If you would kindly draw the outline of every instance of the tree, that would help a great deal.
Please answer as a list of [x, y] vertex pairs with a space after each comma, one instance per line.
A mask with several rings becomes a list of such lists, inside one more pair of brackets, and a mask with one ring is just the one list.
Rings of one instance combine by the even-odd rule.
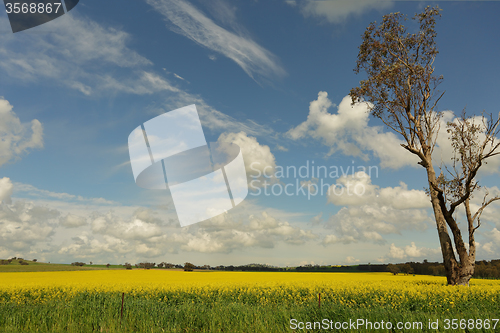
[[413, 274], [414, 272], [414, 270], [412, 266], [408, 263], [404, 264], [401, 268], [402, 273], [406, 274], [404, 275]]
[[[479, 187], [476, 178], [478, 170], [485, 164], [487, 159], [498, 154], [497, 149], [499, 145], [497, 139], [499, 119], [495, 121], [491, 115], [487, 118], [483, 113], [482, 124], [475, 123], [473, 118], [467, 118], [465, 113], [453, 123], [447, 123], [447, 129], [455, 155], [450, 168], [446, 168], [447, 175], [443, 175], [443, 169], [437, 177], [432, 161], [432, 155], [440, 127], [442, 113], [437, 110], [437, 105], [444, 93], [439, 92], [437, 88], [443, 78], [435, 76], [433, 64], [438, 52], [435, 27], [437, 17], [440, 17], [440, 10], [437, 6], [433, 8], [428, 7], [421, 13], [415, 15], [413, 19], [419, 22], [419, 31], [410, 34], [402, 24], [407, 18], [400, 13], [386, 14], [378, 28], [374, 22], [370, 24], [363, 35], [355, 68], [356, 73], [365, 72], [368, 79], [360, 81], [360, 85], [350, 90], [352, 103], [366, 102], [372, 115], [380, 119], [383, 123], [402, 137], [403, 141], [402, 147], [419, 158], [418, 162], [426, 171], [428, 186], [427, 190], [433, 208], [448, 285], [467, 285], [474, 272], [476, 249], [474, 234], [480, 224], [480, 217], [485, 207], [500, 198], [496, 196], [487, 200], [488, 192], [484, 197], [481, 206], [473, 214], [470, 200]], [[464, 242], [461, 231], [453, 215], [460, 206], [465, 208], [467, 223], [468, 247]], [[452, 231], [453, 242], [449, 234], [448, 228]], [[459, 258], [455, 256], [454, 247]]]
[[147, 269], [154, 268], [156, 264], [157, 263], [143, 262], [135, 265], [137, 266], [135, 267]]
[[397, 275], [400, 271], [400, 270], [399, 266], [392, 264], [390, 264], [387, 266], [387, 270], [393, 274], [393, 275]]
[[193, 270], [196, 266], [194, 264], [187, 262], [186, 262], [184, 266], [184, 271], [193, 271]]

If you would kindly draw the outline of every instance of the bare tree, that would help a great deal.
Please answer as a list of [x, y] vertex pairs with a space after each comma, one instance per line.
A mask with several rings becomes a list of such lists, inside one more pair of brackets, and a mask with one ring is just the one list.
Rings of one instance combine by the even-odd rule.
[[[428, 7], [421, 13], [415, 15], [413, 19], [419, 22], [419, 30], [415, 33], [409, 33], [403, 24], [407, 17], [399, 13], [392, 13], [384, 16], [379, 26], [374, 23], [370, 24], [362, 37], [355, 72], [365, 72], [368, 79], [360, 81], [359, 87], [351, 89], [352, 102], [367, 102], [372, 115], [380, 119], [391, 129], [402, 136], [403, 142], [402, 147], [419, 158], [418, 164], [425, 168], [428, 182], [428, 193], [430, 197], [438, 232], [448, 285], [467, 285], [474, 272], [476, 251], [474, 233], [480, 225], [480, 216], [485, 208], [500, 197], [493, 197], [488, 199], [486, 194], [480, 207], [475, 213], [471, 211], [470, 200], [479, 187], [476, 178], [478, 170], [485, 164], [487, 159], [498, 154], [497, 149], [499, 145], [497, 139], [499, 120], [483, 115], [483, 124], [476, 124], [472, 118], [467, 118], [464, 112], [456, 122], [447, 124], [447, 129], [455, 155], [451, 166], [438, 176], [431, 160], [440, 128], [442, 112], [437, 111], [437, 105], [444, 93], [439, 92], [437, 88], [443, 78], [434, 74], [434, 61], [438, 53], [435, 25], [441, 10], [437, 7]], [[464, 241], [454, 213], [462, 204], [466, 212], [468, 236], [468, 246]], [[453, 242], [448, 231], [453, 235]]]

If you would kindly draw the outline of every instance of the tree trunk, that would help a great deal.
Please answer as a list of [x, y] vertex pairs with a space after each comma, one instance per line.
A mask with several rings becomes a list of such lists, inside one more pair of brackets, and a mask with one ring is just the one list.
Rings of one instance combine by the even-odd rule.
[[[443, 259], [448, 285], [467, 285], [474, 272], [474, 259], [470, 260], [471, 259], [468, 255], [464, 256], [460, 256], [460, 262], [457, 262], [452, 241], [449, 235], [445, 215], [441, 207], [441, 203], [437, 191], [433, 188], [432, 183], [436, 184], [436, 175], [431, 162], [429, 158], [427, 172], [431, 201], [434, 213]], [[456, 239], [454, 243], [464, 248], [459, 249], [459, 253], [466, 250], [460, 235], [460, 241]]]

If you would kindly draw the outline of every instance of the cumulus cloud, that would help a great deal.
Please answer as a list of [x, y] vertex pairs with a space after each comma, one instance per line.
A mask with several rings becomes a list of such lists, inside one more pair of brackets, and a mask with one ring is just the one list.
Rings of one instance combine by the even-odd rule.
[[32, 203], [21, 201], [17, 201], [10, 205], [3, 203], [0, 206], [0, 243], [3, 248], [11, 251], [22, 252], [27, 251], [40, 244], [49, 240], [53, 234], [60, 212], [51, 208], [35, 205]]
[[336, 184], [331, 186], [328, 197], [329, 202], [343, 207], [325, 223], [325, 227], [335, 230], [335, 234], [327, 235], [323, 240], [323, 245], [338, 243], [348, 244], [363, 241], [378, 243], [386, 243], [382, 235], [393, 234], [399, 234], [403, 230], [425, 230], [431, 220], [426, 211], [432, 206], [424, 191], [416, 190], [408, 190], [407, 185], [401, 181], [400, 186], [382, 188], [371, 183], [371, 178], [364, 172], [358, 172], [353, 175], [344, 175], [337, 180]]
[[0, 203], [3, 202], [10, 204], [11, 202], [11, 197], [13, 190], [13, 186], [11, 181], [10, 178], [4, 177], [0, 180]]
[[69, 228], [74, 228], [82, 226], [87, 225], [87, 219], [84, 217], [72, 214], [68, 214], [65, 216], [60, 218], [59, 223], [63, 226]]
[[[338, 106], [329, 101], [327, 92], [318, 92], [318, 98], [310, 103], [307, 120], [288, 131], [286, 135], [293, 140], [298, 140], [310, 138], [320, 141], [326, 146], [330, 148], [328, 155], [339, 152], [347, 156], [357, 156], [365, 160], [371, 158], [366, 152], [370, 152], [380, 159], [380, 167], [385, 168], [397, 169], [407, 166], [417, 167], [418, 158], [401, 147], [402, 139], [392, 132], [384, 132], [384, 128], [380, 126], [368, 126], [370, 103], [356, 103], [352, 106], [350, 96], [345, 96]], [[436, 167], [451, 163], [454, 154], [447, 130], [447, 122], [453, 122], [457, 123], [457, 119], [452, 111], [444, 111], [439, 121], [439, 129], [433, 156], [433, 163]], [[480, 174], [496, 173], [500, 172], [500, 156], [493, 156], [480, 170]], [[473, 116], [474, 123], [480, 126], [484, 119], [480, 116]], [[478, 133], [478, 138], [481, 143], [485, 139], [484, 126], [482, 126], [482, 132]], [[336, 113], [330, 113], [329, 110], [334, 107], [338, 108]]]
[[[445, 164], [449, 165], [455, 153], [452, 147], [449, 133], [447, 133], [447, 122], [458, 124], [458, 120], [453, 112], [449, 110], [442, 112], [442, 116], [439, 121], [439, 127], [438, 136], [436, 142], [436, 146], [433, 155], [433, 165], [438, 166]], [[500, 173], [500, 156], [494, 156], [488, 159], [487, 158], [487, 163], [482, 165], [478, 173], [479, 176], [486, 174], [496, 173]], [[482, 116], [474, 115], [468, 118], [469, 120], [474, 122], [474, 124], [480, 126], [480, 130], [477, 134], [479, 142], [483, 142], [486, 137], [485, 133], [486, 129], [483, 123], [484, 120]], [[496, 138], [496, 142], [500, 142], [500, 138]]]
[[23, 123], [20, 120], [13, 111], [13, 106], [6, 100], [2, 97], [0, 97], [0, 166], [11, 160], [18, 158], [30, 150], [43, 147], [43, 126], [38, 120], [34, 119], [29, 124]]
[[95, 214], [91, 222], [91, 229], [94, 234], [101, 234], [115, 237], [120, 239], [139, 240], [146, 240], [156, 236], [161, 236], [163, 232], [159, 224], [162, 221], [158, 219], [151, 220], [148, 216], [145, 220], [141, 219], [142, 215], [146, 215], [141, 211], [134, 214], [129, 220], [125, 220], [118, 216], [110, 212], [103, 214]]
[[478, 247], [478, 249], [490, 256], [498, 256], [500, 253], [500, 232], [497, 228], [493, 228], [492, 230], [488, 232], [483, 234], [483, 236], [485, 239], [486, 243], [483, 244]]
[[98, 255], [103, 255], [107, 256], [112, 255], [122, 255], [131, 253], [134, 249], [125, 241], [111, 236], [104, 236], [102, 240], [100, 240], [90, 235], [84, 234], [72, 238], [72, 243], [70, 244], [61, 246], [57, 253], [63, 255], [73, 258], [83, 259], [88, 258], [95, 260]]
[[16, 191], [17, 184], [13, 184], [7, 177], [0, 180], [0, 193], [2, 200], [0, 207], [0, 254], [7, 256], [32, 254], [41, 259], [68, 261], [87, 258], [95, 262], [119, 262], [157, 258], [167, 254], [174, 254], [179, 252], [208, 253], [230, 253], [251, 248], [269, 249], [279, 245], [292, 246], [300, 246], [318, 237], [310, 230], [306, 230], [287, 221], [287, 216], [294, 215], [267, 209], [244, 202], [236, 209], [207, 221], [184, 228], [179, 227], [173, 211], [153, 208], [123, 206], [116, 203], [112, 205], [105, 200], [100, 201], [90, 198], [84, 201], [75, 200], [78, 196], [66, 193], [48, 192], [25, 185], [24, 190], [32, 190], [34, 199], [30, 201], [13, 198], [10, 204], [6, 203], [12, 192], [27, 194], [27, 191]]
[[[17, 191], [16, 187], [24, 184], [12, 183], [7, 177], [0, 180], [0, 195], [2, 199], [0, 206], [0, 253], [3, 257], [34, 255], [40, 260], [67, 262], [84, 259], [95, 262], [137, 262], [146, 258], [160, 258], [166, 254], [187, 253], [221, 253], [225, 254], [250, 249], [269, 249], [279, 246], [302, 246], [318, 237], [311, 230], [303, 229], [300, 225], [289, 222], [288, 218], [295, 215], [254, 205], [248, 202], [244, 202], [231, 212], [220, 215], [208, 221], [183, 228], [179, 227], [173, 211], [160, 208], [132, 207], [90, 198], [83, 201], [76, 196], [68, 193], [57, 193], [24, 186], [24, 191]], [[32, 200], [13, 198], [11, 203], [7, 203], [12, 193], [28, 194], [33, 191]]]
[[[393, 133], [384, 133], [382, 126], [368, 126], [369, 110], [366, 103], [358, 103], [351, 105], [351, 97], [346, 95], [338, 106], [329, 101], [327, 92], [318, 92], [318, 98], [310, 103], [308, 119], [289, 131], [285, 134], [294, 141], [306, 138], [312, 138], [320, 141], [330, 148], [329, 155], [338, 151], [348, 156], [358, 156], [366, 160], [370, 157], [363, 151], [370, 151], [379, 158], [381, 167], [396, 169], [406, 165], [417, 166], [418, 159], [412, 154], [404, 150], [400, 145], [402, 141]], [[336, 113], [328, 112], [331, 107], [337, 107]]]
[[326, 236], [323, 242], [324, 245], [339, 243], [347, 244], [361, 242], [371, 242], [381, 244], [387, 242], [382, 235], [395, 234], [399, 234], [404, 230], [415, 230], [422, 231], [426, 230], [431, 220], [426, 210], [415, 209], [411, 210], [400, 210], [387, 206], [380, 206], [376, 205], [365, 205], [357, 207], [344, 207], [336, 214], [331, 216], [329, 220], [325, 223], [325, 227], [334, 230], [336, 234]]
[[345, 263], [350, 264], [354, 264], [360, 261], [361, 260], [354, 258], [356, 257], [350, 256], [348, 256], [347, 258], [346, 256]]
[[271, 248], [280, 243], [292, 245], [303, 245], [308, 241], [318, 237], [310, 231], [295, 227], [286, 221], [280, 220], [266, 212], [257, 215], [241, 216], [236, 221], [236, 218], [226, 214], [214, 218], [207, 222], [201, 223], [182, 230], [182, 232], [173, 234], [167, 238], [170, 242], [177, 243], [183, 251], [189, 251], [207, 253], [228, 253], [250, 247]]
[[370, 175], [362, 171], [349, 175], [343, 175], [336, 180], [336, 184], [332, 185], [328, 192], [328, 202], [340, 206], [352, 206], [371, 205], [386, 206], [395, 209], [407, 209], [430, 208], [430, 200], [424, 191], [420, 190], [409, 189], [404, 182], [400, 182], [400, 186], [381, 188], [377, 185], [372, 184]]
[[[286, 74], [285, 70], [280, 66], [277, 57], [242, 33], [243, 29], [238, 29], [233, 33], [221, 27], [188, 2], [181, 0], [146, 0], [153, 8], [164, 16], [173, 26], [171, 30], [184, 36], [214, 52], [221, 54], [232, 60], [242, 68], [248, 75], [254, 79], [260, 77], [267, 78], [280, 77]], [[234, 28], [235, 26], [234, 13], [225, 6], [220, 6], [215, 12], [219, 13], [218, 17]]]
[[237, 133], [224, 133], [219, 136], [218, 142], [225, 142], [237, 144], [241, 148], [248, 180], [251, 188], [262, 186], [264, 181], [271, 182], [276, 182], [277, 180], [275, 176], [276, 170], [276, 163], [275, 158], [270, 149], [269, 146], [260, 144], [255, 137], [249, 136], [244, 132]]
[[372, 9], [378, 9], [380, 10], [390, 8], [394, 1], [380, 0], [360, 0], [354, 1], [346, 0], [324, 1], [307, 0], [305, 1], [284, 1], [295, 8], [298, 4], [300, 9], [300, 10], [305, 17], [318, 17], [326, 20], [331, 23], [341, 23], [352, 16], [358, 16]]
[[[390, 258], [399, 259], [403, 259], [406, 257], [404, 249], [396, 247], [393, 242], [390, 247], [390, 250], [388, 255]], [[414, 246], [414, 243], [413, 244]]]
[[420, 259], [429, 256], [436, 256], [440, 253], [440, 249], [433, 249], [421, 247], [416, 246], [415, 242], [411, 242], [411, 244], [404, 247], [397, 247], [393, 242], [390, 246], [389, 253], [388, 251], [387, 257], [391, 259], [396, 259], [401, 260], [406, 259], [411, 260]]

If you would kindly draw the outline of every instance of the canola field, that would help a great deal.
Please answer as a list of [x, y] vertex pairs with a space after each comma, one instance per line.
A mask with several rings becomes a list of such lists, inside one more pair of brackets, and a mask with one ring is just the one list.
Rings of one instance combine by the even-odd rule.
[[445, 277], [391, 275], [387, 273], [341, 273], [231, 272], [207, 271], [190, 272], [163, 270], [103, 270], [95, 271], [37, 272], [0, 273], [0, 332], [262, 332], [442, 332], [500, 332], [500, 280], [471, 280], [471, 287], [447, 287]]

